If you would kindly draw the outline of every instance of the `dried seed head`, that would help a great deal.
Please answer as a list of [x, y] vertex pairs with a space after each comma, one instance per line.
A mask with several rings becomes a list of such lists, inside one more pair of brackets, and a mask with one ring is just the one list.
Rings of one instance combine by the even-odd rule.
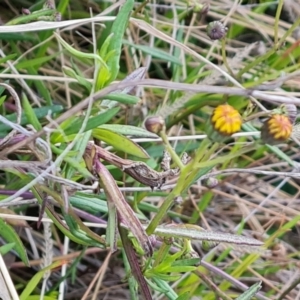
[[265, 121], [261, 129], [261, 138], [263, 142], [271, 145], [275, 145], [279, 143], [287, 141], [290, 137], [292, 133], [293, 129], [293, 126], [288, 116], [287, 116], [283, 114], [273, 114], [272, 116]]
[[147, 130], [153, 133], [158, 134], [163, 130], [165, 129], [165, 124], [164, 119], [160, 116], [151, 116], [153, 117], [148, 117], [145, 121], [144, 125]]
[[212, 40], [217, 40], [221, 39], [225, 36], [227, 31], [227, 27], [226, 27], [219, 21], [216, 21], [209, 23], [206, 28], [207, 34]]

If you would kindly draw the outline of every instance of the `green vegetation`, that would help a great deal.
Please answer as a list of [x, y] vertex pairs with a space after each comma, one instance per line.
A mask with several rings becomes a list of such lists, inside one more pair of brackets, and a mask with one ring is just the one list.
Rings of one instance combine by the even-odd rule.
[[298, 234], [300, 218], [298, 181], [300, 174], [298, 165], [299, 127], [297, 123], [299, 96], [299, 55], [300, 1], [213, 1], [209, 5], [196, 1], [95, 1], [70, 0], [50, 1], [11, 0], [0, 3], [0, 79], [0, 272], [5, 281], [5, 287], [0, 297], [25, 300], [44, 299], [166, 299], [177, 300], [200, 299], [296, 299], [299, 292]]

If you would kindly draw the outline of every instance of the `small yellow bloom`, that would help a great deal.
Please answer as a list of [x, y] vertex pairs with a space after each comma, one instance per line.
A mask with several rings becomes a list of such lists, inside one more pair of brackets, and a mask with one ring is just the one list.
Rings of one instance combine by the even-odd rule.
[[274, 115], [267, 120], [269, 132], [276, 140], [287, 140], [291, 136], [292, 130], [292, 125], [288, 117], [283, 115]]
[[270, 144], [274, 145], [288, 140], [292, 134], [293, 126], [291, 122], [289, 117], [287, 115], [279, 114], [274, 114], [266, 121], [265, 122], [261, 129], [261, 137], [264, 142]]
[[215, 130], [225, 135], [230, 135], [234, 133], [239, 131], [241, 129], [242, 121], [241, 115], [240, 115], [238, 111], [231, 106], [227, 104], [223, 104], [225, 105], [220, 105], [216, 107], [214, 111], [211, 119]]

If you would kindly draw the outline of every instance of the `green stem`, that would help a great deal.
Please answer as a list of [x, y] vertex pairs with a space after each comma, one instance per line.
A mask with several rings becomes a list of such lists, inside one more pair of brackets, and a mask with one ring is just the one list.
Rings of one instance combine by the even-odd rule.
[[278, 45], [278, 34], [279, 20], [280, 16], [283, 6], [283, 0], [280, 0], [278, 4], [275, 18], [274, 33], [274, 44], [276, 48]]
[[242, 155], [243, 154], [256, 149], [257, 146], [256, 143], [254, 144], [252, 144], [234, 153], [230, 153], [230, 154], [219, 157], [218, 158], [207, 161], [200, 162], [200, 163], [194, 166], [197, 168], [203, 168], [212, 166], [216, 165], [220, 163], [224, 163], [225, 160], [229, 160]]
[[236, 77], [235, 76], [230, 67], [227, 60], [226, 51], [226, 38], [223, 38], [222, 41], [222, 55], [223, 63], [232, 77]]
[[200, 161], [205, 161], [203, 162], [210, 161], [211, 154], [215, 153], [215, 152], [219, 146], [219, 143], [215, 143], [211, 146], [209, 150], [208, 149], [208, 145], [211, 143], [209, 139], [204, 139], [201, 144], [204, 142], [204, 145], [202, 150], [201, 151], [201, 152], [205, 151], [203, 156], [202, 153], [199, 153], [199, 155], [196, 154], [195, 160], [192, 161], [194, 162], [191, 166], [191, 171], [186, 179], [185, 184], [185, 186], [190, 186], [195, 177], [198, 172], [199, 168], [197, 167], [196, 167]]
[[[197, 163], [203, 157], [204, 157], [207, 150], [208, 145], [211, 143], [209, 139], [204, 139], [201, 144], [199, 149], [198, 150], [194, 159], [187, 165], [182, 167], [181, 171], [177, 184], [170, 194], [167, 197], [159, 209], [157, 213], [148, 226], [146, 230], [147, 234], [149, 235], [153, 234], [156, 228], [160, 223], [171, 207], [175, 198], [179, 196], [185, 190], [186, 184], [186, 180], [187, 176], [193, 168], [196, 162]], [[171, 156], [173, 155], [170, 152]]]
[[161, 131], [159, 135], [162, 139], [165, 146], [172, 159], [177, 165], [180, 169], [181, 170], [185, 167], [181, 160], [174, 150], [172, 146], [170, 144], [168, 140], [168, 138], [164, 130], [162, 131]]
[[186, 166], [181, 172], [176, 186], [172, 191], [167, 197], [159, 209], [158, 212], [147, 227], [146, 232], [149, 235], [153, 234], [156, 228], [160, 223], [162, 219], [163, 219], [167, 212], [171, 207], [175, 198], [179, 196], [184, 189], [184, 183], [186, 176]]
[[[276, 51], [279, 46], [283, 44], [289, 35], [291, 35], [294, 30], [300, 25], [300, 18], [297, 19], [297, 20], [289, 29], [282, 37], [278, 42], [276, 46], [278, 47], [276, 49], [276, 47], [272, 48], [272, 49], [249, 64], [242, 69], [241, 69], [237, 75], [237, 78], [240, 78], [243, 74], [248, 72], [261, 62], [265, 61]], [[274, 68], [274, 66], [271, 67]]]

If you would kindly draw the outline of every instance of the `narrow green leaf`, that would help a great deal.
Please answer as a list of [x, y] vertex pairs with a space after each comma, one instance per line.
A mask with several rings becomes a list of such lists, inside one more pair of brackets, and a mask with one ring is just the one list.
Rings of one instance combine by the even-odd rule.
[[[33, 111], [35, 116], [39, 119], [41, 119], [48, 115], [50, 111], [51, 112], [54, 113], [61, 112], [63, 111], [63, 107], [60, 105], [55, 105], [51, 106], [47, 106], [39, 108], [34, 108]], [[25, 114], [26, 113], [22, 113], [21, 121], [21, 125], [25, 125], [28, 124], [28, 119]], [[16, 122], [16, 113], [8, 115], [6, 117], [9, 121]], [[0, 132], [3, 132], [10, 129], [10, 127], [6, 125], [1, 123], [0, 126]]]
[[127, 0], [120, 10], [111, 28], [111, 32], [113, 36], [108, 47], [107, 52], [114, 50], [116, 55], [110, 57], [107, 61], [107, 65], [111, 73], [110, 82], [116, 79], [119, 71], [119, 66], [122, 44], [122, 39], [124, 34], [127, 27], [128, 22], [129, 18], [134, 6], [134, 0]]
[[133, 105], [139, 102], [140, 100], [140, 98], [132, 95], [130, 95], [119, 93], [113, 93], [106, 95], [104, 99], [114, 101], [125, 104]]
[[27, 118], [30, 124], [38, 131], [42, 129], [42, 127], [37, 117], [36, 116], [32, 107], [28, 100], [28, 99], [24, 92], [22, 95], [22, 102], [24, 111]]
[[4, 245], [0, 247], [0, 254], [3, 255], [7, 254], [7, 253], [15, 247], [15, 243], [13, 242], [14, 243], [9, 243]]
[[162, 61], [166, 61], [171, 62], [180, 66], [182, 65], [182, 63], [180, 59], [174, 56], [169, 54], [166, 52], [159, 49], [147, 46], [135, 44], [129, 42], [125, 40], [123, 40], [123, 44], [126, 44], [136, 49], [140, 50], [145, 53], [162, 60]]
[[250, 288], [237, 298], [235, 299], [238, 300], [251, 300], [253, 296], [255, 296], [256, 293], [260, 290], [262, 286], [261, 287], [262, 282], [260, 282], [262, 281], [258, 282], [251, 286]]
[[140, 127], [133, 126], [129, 125], [109, 124], [106, 124], [102, 125], [98, 128], [107, 129], [116, 133], [125, 135], [141, 137], [154, 138], [158, 138], [158, 136]]
[[108, 53], [108, 48], [114, 35], [112, 32], [111, 34], [107, 36], [107, 37], [103, 43], [99, 51], [99, 55], [104, 58]]
[[76, 49], [72, 47], [66, 42], [56, 33], [54, 33], [54, 34], [60, 43], [68, 52], [75, 57], [80, 58], [84, 58], [91, 59], [95, 60], [99, 62], [101, 66], [107, 69], [107, 65], [99, 55], [92, 53], [87, 53], [77, 50]]
[[165, 290], [165, 292], [164, 293], [169, 300], [177, 300], [175, 299], [179, 296], [176, 293], [168, 283], [164, 280], [162, 280], [156, 277], [153, 277], [153, 283], [154, 281], [156, 285]]
[[170, 272], [178, 273], [183, 272], [191, 272], [196, 270], [198, 268], [194, 266], [177, 266], [175, 267], [168, 267], [170, 268], [166, 271], [167, 273]]
[[[50, 209], [46, 208], [45, 212], [46, 210], [47, 215], [59, 229], [59, 230], [71, 240], [77, 243], [82, 245], [89, 246], [89, 243], [87, 243], [81, 239], [72, 234], [69, 229], [64, 225], [60, 222], [62, 221], [58, 219], [58, 215], [57, 217], [54, 212], [50, 211]], [[35, 196], [38, 200], [41, 205], [42, 201], [42, 200], [39, 194], [35, 188], [33, 188], [32, 191]]]
[[[28, 297], [27, 296], [26, 300], [40, 300], [41, 298], [41, 296], [39, 295], [32, 295]], [[57, 296], [53, 296], [52, 298], [52, 296], [48, 296], [44, 295], [43, 298], [43, 300], [57, 300]]]
[[119, 150], [121, 150], [129, 154], [142, 158], [149, 158], [149, 157], [146, 151], [137, 144], [132, 141], [128, 138], [124, 136], [111, 131], [106, 129], [96, 128], [98, 129], [94, 129], [92, 135], [96, 138], [110, 145]]
[[[2, 58], [0, 58], [0, 64], [4, 64], [5, 63], [9, 60], [14, 60], [12, 59], [16, 58], [17, 54], [15, 52], [14, 54], [10, 54]], [[0, 35], [0, 41], [1, 39], [1, 33]]]
[[236, 244], [254, 246], [262, 246], [263, 244], [262, 242], [254, 239], [243, 236], [225, 233], [215, 232], [211, 231], [207, 231], [195, 225], [171, 225], [173, 226], [167, 225], [165, 226], [161, 225], [156, 228], [155, 233], [160, 236], [175, 237], [193, 239], [198, 240], [202, 240], [220, 242]]
[[56, 53], [52, 55], [48, 55], [44, 57], [40, 57], [32, 59], [27, 59], [23, 61], [21, 61], [15, 65], [16, 69], [20, 70], [21, 69], [25, 69], [29, 67], [39, 67], [43, 64], [47, 62], [52, 59], [57, 57], [59, 53]]
[[45, 272], [49, 271], [54, 268], [56, 268], [62, 265], [62, 263], [61, 261], [57, 261], [51, 264], [51, 265], [44, 268], [35, 274], [32, 278], [27, 284], [25, 288], [20, 296], [20, 300], [27, 300], [30, 295], [37, 286], [43, 277], [45, 273]]
[[[29, 34], [23, 33], [8, 33], [2, 32], [4, 33], [0, 33], [0, 40], [9, 41], [19, 41], [17, 42], [24, 41], [30, 41], [34, 43], [36, 43], [38, 42], [37, 38]], [[8, 56], [4, 58], [6, 59]], [[12, 55], [14, 55], [13, 53]]]
[[15, 244], [14, 248], [26, 266], [29, 266], [29, 263], [26, 251], [26, 249], [23, 244], [19, 236], [12, 227], [8, 224], [1, 218], [0, 219], [0, 235], [3, 239], [9, 243], [13, 243]]
[[52, 16], [54, 15], [56, 11], [53, 9], [42, 9], [38, 11], [33, 11], [31, 14], [27, 15], [23, 15], [7, 22], [6, 25], [11, 25], [24, 24], [28, 23], [32, 21], [38, 21], [39, 19], [40, 18], [48, 16]]
[[71, 68], [64, 66], [63, 65], [63, 69], [62, 67], [64, 74], [65, 74], [71, 78], [76, 79], [80, 85], [81, 85], [86, 88], [87, 91], [91, 91], [92, 87], [92, 83], [87, 80], [83, 77], [79, 75]]
[[158, 273], [154, 275], [152, 275], [159, 279], [169, 282], [170, 281], [176, 281], [180, 279], [181, 275], [174, 275], [166, 274]]
[[70, 203], [75, 207], [83, 210], [92, 214], [106, 213], [108, 212], [107, 203], [106, 201], [99, 198], [95, 195], [90, 195], [86, 194], [76, 193], [76, 194], [71, 196], [70, 199]]
[[6, 95], [2, 96], [0, 98], [0, 107], [1, 107], [6, 98]]
[[72, 167], [80, 173], [83, 177], [88, 178], [93, 178], [92, 174], [87, 170], [85, 166], [80, 164], [80, 160], [79, 162], [78, 159], [73, 158], [66, 156], [64, 159], [65, 163], [66, 162]]
[[199, 258], [192, 258], [188, 259], [184, 259], [175, 261], [172, 265], [173, 266], [193, 266], [198, 265], [201, 261], [201, 259]]
[[[116, 107], [111, 109], [110, 109], [100, 113], [96, 116], [89, 119], [86, 127], [85, 130], [86, 131], [97, 128], [99, 126], [106, 123], [118, 113], [120, 108]], [[82, 118], [78, 117], [74, 123], [72, 123], [70, 127], [65, 129], [65, 135], [69, 135], [77, 133], [80, 129], [82, 125], [83, 120], [83, 116]]]
[[191, 298], [191, 296], [189, 292], [186, 292], [184, 293], [177, 298], [175, 299], [178, 300], [190, 300]]
[[149, 286], [154, 290], [162, 293], [166, 293], [168, 290], [160, 287], [155, 284], [149, 279], [145, 278]]

